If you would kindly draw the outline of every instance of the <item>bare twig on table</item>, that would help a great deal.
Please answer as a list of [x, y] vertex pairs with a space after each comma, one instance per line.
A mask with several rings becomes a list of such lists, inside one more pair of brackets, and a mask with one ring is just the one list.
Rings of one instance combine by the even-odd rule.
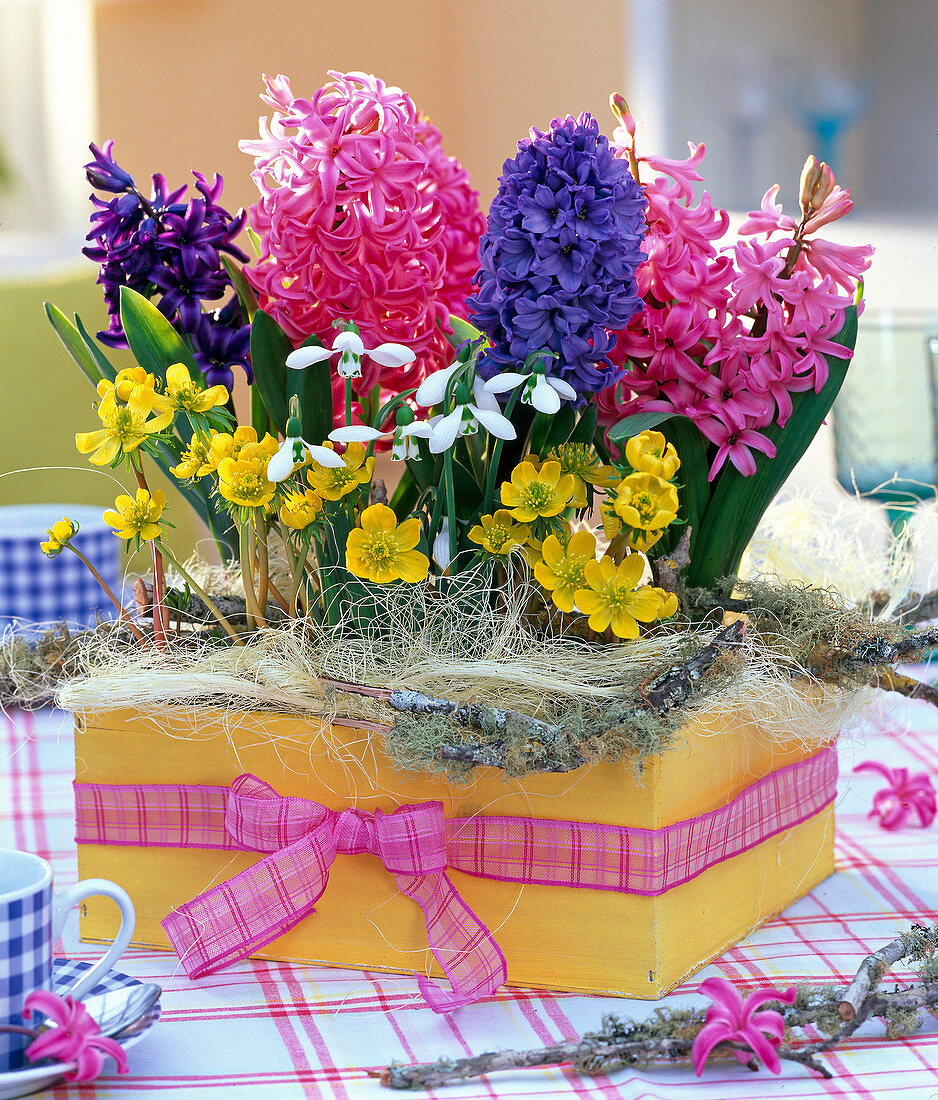
[[[669, 1012], [661, 1009], [646, 1023], [606, 1016], [603, 1021], [603, 1030], [548, 1047], [531, 1050], [490, 1052], [457, 1060], [447, 1059], [408, 1066], [392, 1065], [375, 1074], [385, 1086], [397, 1089], [427, 1089], [499, 1070], [573, 1063], [580, 1072], [599, 1075], [629, 1065], [646, 1067], [658, 1060], [680, 1061], [690, 1058], [694, 1039], [706, 1020], [704, 1008]], [[844, 1022], [825, 1039], [796, 1047], [786, 1044], [776, 1050], [779, 1059], [805, 1065], [827, 1079], [833, 1075], [816, 1057], [850, 1037], [871, 1016], [891, 1018], [938, 1004], [938, 982], [932, 981], [892, 993], [880, 993], [877, 988], [890, 967], [905, 957], [932, 957], [938, 942], [938, 925], [930, 929], [914, 925], [913, 930], [864, 959], [853, 981], [845, 990], [803, 989], [793, 1006], [779, 1005], [787, 1029], [813, 1024], [826, 1031], [839, 1013]], [[736, 1042], [725, 1042], [715, 1048], [717, 1052], [746, 1051], [751, 1048]], [[907, 1018], [898, 1030], [909, 1027]]]
[[922, 700], [938, 707], [938, 688], [887, 668], [878, 668], [876, 672], [876, 679], [875, 686], [885, 690], [892, 691], [908, 697]]

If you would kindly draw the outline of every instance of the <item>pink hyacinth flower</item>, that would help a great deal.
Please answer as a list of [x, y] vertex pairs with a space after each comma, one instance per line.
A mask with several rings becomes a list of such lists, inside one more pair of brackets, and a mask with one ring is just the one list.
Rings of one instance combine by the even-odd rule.
[[[781, 1043], [784, 1032], [784, 1020], [776, 1010], [755, 1011], [766, 1001], [778, 1001], [792, 1005], [796, 996], [796, 987], [790, 987], [784, 994], [773, 988], [759, 989], [744, 1000], [733, 984], [726, 979], [714, 977], [702, 982], [698, 991], [711, 998], [714, 1003], [707, 1011], [704, 1026], [694, 1040], [692, 1047], [692, 1059], [696, 1075], [701, 1076], [705, 1064], [712, 1050], [722, 1042], [731, 1041], [747, 1045], [755, 1056], [774, 1074], [779, 1074], [782, 1068], [775, 1050]], [[734, 1051], [735, 1056], [744, 1065], [750, 1063], [751, 1057], [747, 1051]]]
[[57, 1025], [45, 1031], [29, 1045], [26, 1052], [30, 1061], [35, 1062], [50, 1059], [66, 1064], [75, 1063], [75, 1067], [66, 1071], [63, 1076], [66, 1083], [92, 1081], [99, 1075], [104, 1063], [104, 1055], [109, 1055], [116, 1061], [119, 1075], [128, 1072], [127, 1060], [122, 1048], [115, 1040], [102, 1036], [98, 1025], [81, 1002], [69, 996], [62, 997], [45, 990], [37, 990], [27, 995], [23, 1016], [28, 1018], [32, 1010], [39, 1011]]
[[922, 772], [911, 775], [906, 767], [891, 768], [876, 761], [865, 761], [854, 767], [854, 772], [867, 771], [877, 772], [884, 777], [889, 785], [876, 792], [873, 799], [873, 807], [868, 814], [868, 818], [878, 818], [880, 827], [890, 830], [899, 829], [914, 809], [922, 828], [931, 825], [936, 816], [936, 790], [927, 773]]

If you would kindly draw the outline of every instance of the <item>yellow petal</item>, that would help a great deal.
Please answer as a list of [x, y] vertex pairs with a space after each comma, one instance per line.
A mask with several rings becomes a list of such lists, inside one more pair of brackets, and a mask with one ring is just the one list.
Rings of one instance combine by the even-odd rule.
[[94, 431], [81, 433], [77, 433], [75, 437], [76, 447], [80, 453], [86, 454], [96, 449], [103, 444], [108, 437], [109, 433], [107, 429], [99, 429]]
[[360, 525], [363, 530], [369, 533], [376, 533], [388, 534], [394, 531], [397, 524], [396, 516], [392, 509], [386, 505], [378, 503], [367, 508], [361, 513]]
[[395, 564], [401, 579], [409, 583], [416, 583], [426, 578], [429, 571], [429, 560], [427, 556], [416, 550], [411, 550], [395, 557]]
[[109, 465], [120, 452], [121, 446], [119, 438], [115, 435], [109, 434], [107, 438], [96, 454], [92, 455], [89, 460], [92, 464], [102, 466]]

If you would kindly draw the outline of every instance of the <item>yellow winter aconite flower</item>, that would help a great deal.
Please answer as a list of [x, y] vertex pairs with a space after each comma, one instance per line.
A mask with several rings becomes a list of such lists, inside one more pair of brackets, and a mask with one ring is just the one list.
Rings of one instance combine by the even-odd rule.
[[48, 541], [40, 543], [41, 551], [51, 559], [57, 556], [67, 545], [70, 540], [78, 531], [78, 525], [68, 517], [64, 517], [56, 522], [47, 531]]
[[480, 515], [479, 524], [471, 528], [468, 535], [470, 541], [480, 546], [487, 553], [495, 556], [508, 554], [515, 547], [524, 545], [530, 537], [531, 531], [527, 525], [517, 523], [507, 509], [499, 509], [492, 515]]
[[680, 466], [680, 460], [673, 445], [667, 441], [661, 432], [646, 430], [628, 440], [626, 447], [626, 459], [636, 471], [650, 473], [666, 481], [673, 478]]
[[103, 398], [112, 391], [117, 401], [127, 403], [135, 389], [141, 388], [153, 395], [153, 409], [162, 412], [166, 410], [167, 406], [164, 399], [156, 391], [156, 385], [155, 376], [139, 366], [123, 369], [118, 372], [113, 382], [102, 379], [96, 386], [98, 395]]
[[[344, 467], [325, 467], [314, 461], [307, 472], [307, 479], [310, 485], [323, 500], [337, 501], [371, 480], [375, 462], [374, 456], [365, 459], [366, 447], [361, 442], [350, 442], [343, 457]], [[334, 450], [334, 444], [330, 441], [325, 441], [323, 447]]]
[[165, 398], [171, 407], [180, 411], [198, 413], [205, 413], [216, 406], [225, 404], [229, 396], [227, 389], [222, 384], [205, 389], [200, 382], [193, 379], [187, 366], [182, 363], [174, 363], [166, 370]]
[[638, 637], [638, 621], [649, 622], [657, 617], [661, 601], [649, 585], [636, 588], [644, 569], [644, 559], [638, 554], [629, 555], [618, 567], [609, 556], [586, 564], [585, 575], [586, 586], [575, 593], [576, 605], [589, 616], [589, 627], [600, 633], [610, 626], [617, 637], [631, 640]]
[[672, 592], [668, 592], [661, 588], [657, 587], [651, 587], [651, 591], [655, 594], [659, 601], [659, 606], [656, 618], [665, 619], [669, 618], [675, 614], [679, 607], [679, 600], [677, 595]]
[[267, 478], [267, 464], [277, 449], [277, 441], [269, 434], [260, 442], [246, 442], [239, 448], [236, 458], [223, 457], [217, 468], [220, 494], [227, 500], [241, 507], [248, 508], [267, 507], [274, 496], [276, 485]]
[[656, 475], [649, 473], [633, 473], [624, 478], [618, 487], [613, 504], [615, 512], [622, 521], [629, 526], [644, 531], [657, 531], [666, 527], [676, 518], [679, 502], [676, 488]]
[[562, 474], [570, 474], [574, 480], [574, 489], [571, 503], [573, 507], [579, 509], [586, 508], [588, 504], [586, 485], [590, 484], [600, 488], [611, 488], [620, 477], [619, 472], [612, 465], [603, 465], [593, 445], [575, 442], [568, 442], [552, 449], [547, 457], [560, 463]]
[[178, 464], [171, 468], [171, 473], [179, 480], [205, 476], [214, 469], [209, 460], [209, 453], [204, 441], [198, 435], [193, 435], [188, 447], [183, 453]]
[[[244, 447], [249, 444], [258, 445], [257, 431], [251, 426], [239, 426], [234, 433], [217, 432], [212, 435], [206, 464], [209, 468], [207, 472], [216, 471], [224, 458], [237, 458]], [[272, 438], [268, 435], [265, 439]]]
[[166, 504], [165, 494], [159, 489], [151, 494], [145, 489], [138, 488], [135, 498], [125, 494], [119, 495], [114, 502], [117, 511], [107, 510], [103, 516], [106, 523], [115, 529], [115, 533], [118, 537], [129, 540], [138, 537], [147, 541], [157, 538], [161, 532], [159, 521]]
[[551, 593], [554, 604], [563, 612], [573, 611], [577, 591], [586, 586], [586, 569], [589, 563], [595, 561], [596, 540], [591, 531], [579, 530], [570, 536], [565, 547], [559, 538], [553, 534], [544, 539], [541, 548], [541, 560], [536, 562], [533, 567], [534, 574], [539, 583]]
[[322, 510], [322, 499], [311, 488], [304, 491], [291, 491], [285, 495], [279, 513], [279, 518], [284, 525], [295, 530], [303, 530], [313, 522]]
[[397, 580], [413, 583], [425, 579], [429, 571], [429, 558], [415, 548], [420, 539], [421, 527], [418, 518], [408, 518], [398, 525], [396, 516], [391, 508], [383, 504], [373, 504], [361, 513], [360, 526], [350, 532], [347, 540], [346, 567], [357, 576], [379, 583], [387, 583]]
[[76, 446], [81, 454], [91, 454], [90, 463], [101, 466], [109, 465], [116, 457], [127, 454], [139, 447], [150, 435], [163, 429], [173, 420], [172, 411], [165, 411], [152, 417], [154, 395], [144, 387], [136, 387], [130, 394], [126, 405], [118, 405], [114, 391], [109, 391], [101, 400], [97, 411], [104, 428], [95, 431], [75, 434]]
[[559, 461], [544, 461], [539, 470], [524, 460], [513, 469], [510, 482], [503, 482], [501, 486], [501, 499], [516, 520], [527, 523], [539, 517], [549, 517], [557, 515], [569, 504], [574, 491], [574, 480], [571, 474], [563, 474]]

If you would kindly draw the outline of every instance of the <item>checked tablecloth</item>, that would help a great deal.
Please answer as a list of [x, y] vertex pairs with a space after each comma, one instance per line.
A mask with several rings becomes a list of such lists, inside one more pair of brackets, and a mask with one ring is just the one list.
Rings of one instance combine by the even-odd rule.
[[[163, 986], [163, 1017], [129, 1054], [130, 1075], [101, 1077], [95, 1084], [53, 1089], [46, 1096], [120, 1099], [154, 1092], [179, 1100], [198, 1097], [388, 1099], [395, 1095], [368, 1075], [392, 1061], [407, 1062], [551, 1044], [597, 1028], [605, 1012], [643, 1018], [653, 1012], [653, 1002], [508, 989], [444, 1018], [432, 1013], [420, 999], [412, 978], [266, 962], [245, 962], [193, 983], [170, 953], [129, 950], [118, 965], [122, 972]], [[938, 920], [938, 824], [888, 833], [866, 818], [873, 794], [883, 783], [875, 774], [852, 775], [853, 764], [868, 758], [938, 776], [938, 712], [925, 704], [898, 699], [869, 728], [841, 739], [835, 875], [659, 1003], [675, 1006], [704, 1003], [693, 992], [705, 976], [724, 975], [745, 991], [767, 983], [782, 988], [798, 980], [842, 986], [853, 975], [860, 960], [913, 923]], [[784, 1064], [781, 1077], [751, 1072], [734, 1061], [715, 1063], [697, 1080], [689, 1066], [620, 1071], [608, 1077], [581, 1078], [568, 1067], [519, 1070], [436, 1090], [431, 1095], [453, 1099], [574, 1095], [583, 1099], [668, 1100], [840, 1097], [862, 1100], [938, 1100], [938, 1022], [928, 1015], [923, 1030], [900, 1041], [886, 1041], [879, 1021], [868, 1022], [848, 1045], [823, 1057], [836, 1078], [826, 1082], [797, 1064]], [[72, 716], [54, 711], [0, 715], [0, 845], [38, 853], [53, 863], [58, 889], [77, 879], [71, 782], [74, 777]], [[73, 959], [93, 959], [99, 948], [79, 943], [73, 916], [63, 938], [62, 953]], [[910, 977], [908, 971], [896, 970], [896, 981]]]

